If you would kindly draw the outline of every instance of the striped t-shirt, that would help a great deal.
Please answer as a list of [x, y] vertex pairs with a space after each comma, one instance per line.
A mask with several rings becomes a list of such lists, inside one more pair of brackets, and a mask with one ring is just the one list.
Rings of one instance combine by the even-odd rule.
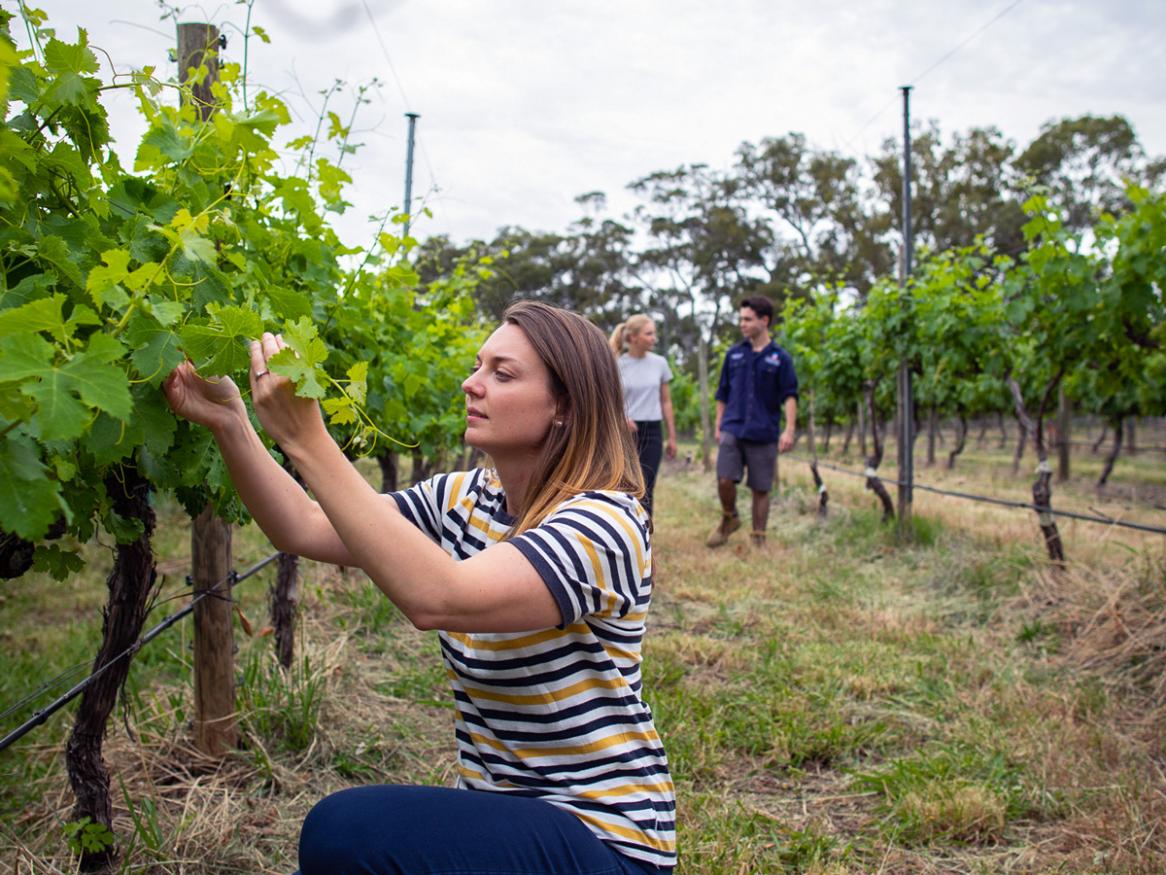
[[[618, 492], [599, 491], [580, 494], [561, 503], [540, 525], [509, 540], [536, 568], [561, 609], [561, 626], [518, 633], [438, 633], [454, 700], [460, 787], [535, 796], [574, 813], [602, 840], [630, 858], [665, 868], [676, 863], [674, 791], [663, 746], [641, 692], [641, 645], [651, 593], [651, 560], [647, 515], [634, 497]], [[505, 511], [505, 494], [493, 473], [481, 470], [439, 475], [393, 495], [401, 512], [455, 559], [466, 559], [499, 542], [512, 528], [516, 519]]]

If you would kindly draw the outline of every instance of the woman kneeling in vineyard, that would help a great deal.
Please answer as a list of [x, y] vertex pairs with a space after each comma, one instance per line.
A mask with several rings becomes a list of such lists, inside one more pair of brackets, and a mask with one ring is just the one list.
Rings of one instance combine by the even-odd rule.
[[302, 873], [585, 873], [609, 875], [668, 871], [676, 864], [674, 794], [664, 750], [641, 692], [640, 651], [652, 586], [648, 518], [637, 498], [644, 491], [638, 461], [624, 419], [619, 375], [603, 333], [575, 313], [523, 301], [507, 310], [503, 323], [483, 345], [464, 387], [467, 409], [466, 442], [489, 455], [494, 469], [442, 474], [388, 497], [375, 493], [330, 437], [315, 401], [295, 396], [289, 380], [268, 371], [267, 361], [285, 346], [269, 333], [252, 345], [250, 382], [255, 413], [315, 496], [315, 501], [272, 459], [250, 424], [241, 395], [232, 381], [205, 382], [187, 362], [166, 381], [165, 391], [174, 412], [212, 429], [237, 489], [253, 516], [277, 549], [329, 563], [360, 567], [418, 629], [437, 629], [454, 696], [459, 788], [384, 785], [348, 789], [320, 801], [304, 821], [299, 850]]

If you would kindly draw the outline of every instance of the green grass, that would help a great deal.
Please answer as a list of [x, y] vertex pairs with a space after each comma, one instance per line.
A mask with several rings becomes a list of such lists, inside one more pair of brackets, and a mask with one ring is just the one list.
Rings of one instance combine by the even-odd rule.
[[[1158, 765], [1166, 750], [1153, 671], [1165, 642], [1148, 640], [1140, 650], [1099, 650], [1109, 639], [1092, 632], [1117, 609], [1127, 625], [1148, 616], [1166, 604], [1166, 563], [1158, 541], [1107, 537], [1070, 543], [1070, 568], [1050, 571], [1030, 514], [1005, 509], [980, 511], [920, 495], [908, 539], [885, 523], [863, 483], [824, 473], [831, 491], [830, 516], [816, 519], [815, 494], [803, 466], [786, 462], [771, 514], [768, 547], [753, 551], [742, 532], [718, 551], [702, 546], [717, 513], [711, 476], [666, 466], [657, 489], [657, 586], [644, 653], [644, 688], [666, 745], [677, 787], [682, 873], [1051, 872], [1166, 872], [1166, 789]], [[387, 781], [449, 784], [454, 760], [449, 697], [435, 635], [416, 632], [362, 574], [304, 563], [296, 665], [288, 672], [275, 663], [272, 639], [236, 633], [244, 748], [210, 771], [189, 757], [191, 627], [181, 623], [139, 654], [125, 691], [128, 711], [111, 722], [106, 756], [117, 779], [115, 830], [137, 871], [291, 871], [300, 820], [313, 801], [343, 785]], [[0, 619], [5, 653], [0, 702], [10, 703], [73, 665], [87, 673], [99, 631], [108, 547], [93, 547], [89, 572], [59, 585], [35, 576], [0, 585]], [[62, 829], [70, 801], [61, 763], [71, 707], [0, 757], [0, 859], [31, 871], [71, 871]], [[958, 483], [969, 491], [1017, 488], [1003, 456], [961, 459], [953, 478], [983, 465], [984, 479]], [[173, 570], [188, 549], [182, 515], [163, 503], [158, 528]], [[239, 586], [240, 608], [259, 629], [272, 572]], [[236, 554], [257, 559], [269, 547], [249, 528], [236, 534]], [[1074, 482], [1057, 495], [1087, 502], [1085, 487]], [[182, 593], [182, 571], [170, 570], [166, 593]], [[183, 602], [178, 599], [154, 610], [147, 627]], [[1155, 634], [1148, 619], [1129, 633]], [[920, 470], [920, 480], [949, 475]]]

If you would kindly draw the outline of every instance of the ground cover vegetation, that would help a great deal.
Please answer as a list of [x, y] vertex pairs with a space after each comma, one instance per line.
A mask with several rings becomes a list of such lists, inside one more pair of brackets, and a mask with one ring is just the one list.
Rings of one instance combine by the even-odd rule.
[[[1166, 863], [1166, 842], [1157, 826], [1166, 814], [1162, 629], [1166, 623], [1166, 562], [1160, 536], [1094, 531], [1084, 523], [1068, 523], [1065, 534], [1077, 558], [1060, 570], [1050, 566], [1023, 512], [919, 495], [913, 546], [903, 547], [857, 480], [829, 474], [831, 513], [822, 521], [806, 464], [785, 460], [767, 549], [760, 552], [735, 541], [715, 552], [702, 544], [717, 511], [712, 480], [695, 465], [673, 462], [660, 483], [656, 539], [658, 587], [644, 657], [645, 683], [678, 781], [681, 871], [694, 873], [1027, 872], [1159, 872]], [[448, 783], [454, 770], [446, 684], [434, 636], [415, 631], [359, 573], [304, 562], [297, 660], [284, 669], [262, 627], [269, 574], [239, 586], [240, 629], [239, 704], [245, 744], [222, 761], [207, 760], [191, 746], [190, 628], [179, 626], [136, 658], [105, 748], [117, 786], [113, 824], [123, 848], [121, 871], [290, 872], [300, 819], [320, 795], [352, 784], [390, 780]], [[5, 590], [0, 610], [8, 669], [0, 680], [0, 698], [8, 702], [74, 664], [86, 669], [99, 630], [100, 574], [93, 570], [58, 585], [35, 573]], [[74, 872], [68, 841], [71, 805], [60, 754], [70, 718], [63, 712], [5, 756], [0, 859], [17, 872]], [[996, 450], [993, 441], [976, 451], [975, 472], [935, 470], [942, 485], [1006, 490], [1012, 450]], [[159, 615], [185, 599], [186, 541], [173, 534], [158, 544], [163, 574]], [[249, 526], [238, 533], [240, 557], [257, 559], [269, 547]], [[183, 512], [173, 504], [160, 507], [160, 533], [181, 531]], [[1085, 474], [1063, 494], [1088, 501], [1094, 486]], [[854, 460], [836, 450], [826, 458], [844, 465]], [[1101, 505], [1115, 514], [1127, 498]]]
[[[239, 525], [237, 557], [266, 554], [206, 434], [173, 419], [158, 384], [181, 359], [246, 385], [247, 340], [280, 329], [296, 353], [272, 364], [323, 405], [336, 435], [383, 488], [473, 461], [460, 444], [462, 366], [510, 300], [525, 296], [572, 308], [608, 328], [637, 310], [652, 314], [673, 368], [678, 426], [692, 438], [660, 490], [660, 593], [644, 668], [679, 781], [684, 871], [1162, 871], [1163, 572], [1160, 537], [1066, 523], [1054, 535], [1069, 561], [1047, 567], [1036, 552], [1030, 515], [918, 495], [912, 546], [899, 544], [858, 480], [827, 471], [829, 514], [802, 467], [814, 458], [879, 470], [899, 362], [914, 370], [929, 482], [1016, 499], [1027, 446], [1039, 461], [1035, 503], [1052, 504], [1050, 454], [1059, 449], [1058, 506], [1159, 523], [1165, 489], [1158, 419], [1166, 413], [1164, 160], [1146, 155], [1121, 116], [1053, 120], [1023, 149], [989, 128], [945, 137], [925, 124], [914, 135], [916, 270], [898, 281], [899, 144], [861, 160], [816, 148], [797, 132], [742, 145], [727, 170], [691, 164], [632, 181], [639, 208], [613, 217], [599, 191], [579, 196], [582, 218], [562, 234], [505, 226], [492, 240], [413, 239], [400, 212], [387, 207], [359, 246], [338, 239], [329, 217], [344, 211], [352, 128], [370, 85], [326, 89], [303, 133], [280, 98], [248, 87], [250, 72], [208, 43], [175, 81], [148, 68], [104, 82], [85, 33], [59, 38], [41, 12], [22, 4], [19, 18], [0, 10], [0, 575], [5, 719], [25, 719], [39, 703], [20, 700], [52, 677], [54, 694], [135, 640], [147, 621], [189, 600], [190, 521], [210, 515]], [[261, 585], [239, 588], [238, 712], [244, 745], [221, 761], [193, 749], [189, 624], [118, 665], [80, 706], [70, 735], [62, 712], [4, 757], [3, 857], [20, 871], [70, 871], [80, 864], [138, 871], [287, 871], [301, 815], [323, 792], [363, 780], [449, 780], [448, 713], [434, 639], [415, 633], [358, 574], [304, 565], [300, 611], [269, 609]], [[720, 351], [733, 340], [736, 300], [752, 292], [772, 295], [782, 315], [773, 330], [799, 362], [805, 435], [781, 494], [775, 548], [767, 555], [699, 549], [711, 510], [709, 401]], [[103, 101], [120, 91], [132, 93], [147, 130], [129, 158], [114, 151]], [[245, 40], [265, 37], [243, 2]]]

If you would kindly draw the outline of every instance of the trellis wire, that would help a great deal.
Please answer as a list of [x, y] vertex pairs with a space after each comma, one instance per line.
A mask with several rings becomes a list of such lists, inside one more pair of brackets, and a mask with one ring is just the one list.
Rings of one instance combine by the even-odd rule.
[[[1159, 534], [1166, 534], [1166, 528], [1125, 521], [1103, 516], [1082, 514], [1077, 512], [1060, 510], [1020, 501], [983, 496], [924, 485], [915, 482], [912, 488], [937, 494], [1009, 507], [1030, 510], [1083, 521], [1129, 528]], [[864, 479], [869, 476], [865, 473], [851, 470], [819, 460], [815, 463], [821, 467]], [[887, 483], [898, 484], [898, 479], [878, 475], [880, 480]], [[785, 457], [810, 464], [809, 460], [793, 455]]]
[[[112, 658], [49, 705], [37, 712], [19, 727], [0, 740], [1, 752], [37, 726], [42, 724], [53, 714], [82, 692], [108, 669], [123, 659], [132, 655], [164, 631], [191, 613], [200, 601], [207, 597], [221, 597], [217, 591], [226, 583], [232, 588], [242, 581], [252, 576], [279, 557], [278, 552], [256, 563], [241, 574], [232, 570], [228, 575], [213, 586], [199, 592], [186, 607], [165, 618], [129, 647]], [[49, 683], [49, 687], [59, 682], [59, 678]], [[11, 713], [11, 708], [4, 713]]]

